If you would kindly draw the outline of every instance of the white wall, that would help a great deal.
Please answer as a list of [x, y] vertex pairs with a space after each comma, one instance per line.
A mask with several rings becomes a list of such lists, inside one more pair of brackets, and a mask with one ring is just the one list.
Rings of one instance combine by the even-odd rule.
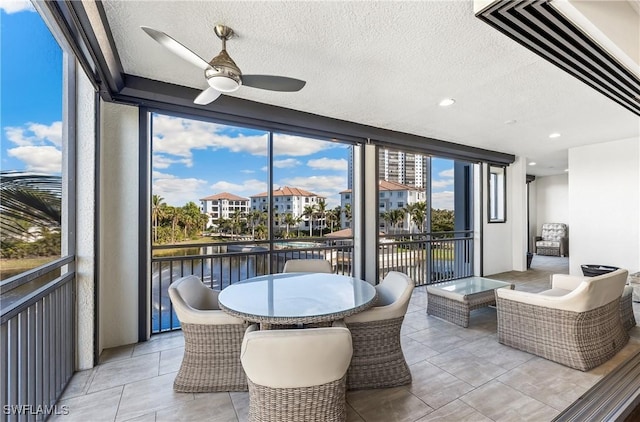
[[[78, 71], [76, 75], [76, 135], [77, 139], [76, 152], [76, 181], [76, 243], [77, 323], [76, 327], [77, 335], [76, 369], [81, 370], [93, 367], [95, 306], [94, 307], [95, 284], [95, 210], [95, 179], [96, 175], [95, 148], [96, 131], [95, 122], [95, 92], [84, 72]], [[81, 69], [78, 64], [77, 69]]]
[[531, 252], [535, 252], [535, 247], [534, 247], [537, 230], [538, 223], [537, 214], [537, 177], [535, 181], [528, 183], [529, 191], [529, 206], [528, 210], [529, 214], [529, 246], [528, 250]]
[[138, 168], [138, 108], [112, 103], [101, 102], [100, 180], [100, 235], [99, 322], [99, 350], [137, 342], [138, 338], [138, 197], [139, 187]]
[[515, 162], [507, 168], [507, 206], [505, 223], [487, 223], [487, 205], [488, 191], [486, 183], [487, 179], [487, 165], [482, 165], [484, 187], [482, 201], [483, 213], [483, 275], [489, 275], [513, 270], [522, 271], [526, 270], [527, 234], [526, 207], [526, 160], [521, 157], [517, 157]]
[[519, 271], [526, 271], [527, 233], [527, 197], [526, 180], [527, 160], [522, 157], [516, 157], [516, 161], [508, 167], [508, 175], [510, 184], [507, 187], [510, 197], [508, 204], [510, 208], [508, 215], [511, 221], [512, 239], [512, 270]]
[[622, 140], [569, 149], [569, 209], [571, 225], [570, 230], [570, 274], [582, 275], [580, 264], [602, 264], [626, 268], [632, 273], [640, 270], [640, 138]]
[[536, 178], [536, 193], [535, 202], [537, 223], [535, 227], [535, 234], [540, 236], [542, 223], [564, 223], [568, 225], [569, 229], [569, 234], [571, 237], [571, 227], [569, 217], [569, 179], [567, 173], [560, 175], [548, 176]]

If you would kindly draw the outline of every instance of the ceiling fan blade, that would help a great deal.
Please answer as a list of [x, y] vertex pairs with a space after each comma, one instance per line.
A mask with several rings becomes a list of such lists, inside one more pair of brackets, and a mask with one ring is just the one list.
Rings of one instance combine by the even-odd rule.
[[212, 102], [220, 96], [221, 92], [216, 90], [210, 87], [203, 91], [195, 98], [194, 103], [200, 105], [206, 105]]
[[268, 75], [242, 75], [242, 85], [262, 89], [285, 92], [295, 92], [300, 90], [305, 86], [306, 82], [301, 80], [287, 77]]
[[145, 31], [152, 38], [178, 56], [203, 70], [207, 69], [209, 66], [208, 62], [171, 37], [163, 32], [145, 26], [141, 26], [141, 29]]

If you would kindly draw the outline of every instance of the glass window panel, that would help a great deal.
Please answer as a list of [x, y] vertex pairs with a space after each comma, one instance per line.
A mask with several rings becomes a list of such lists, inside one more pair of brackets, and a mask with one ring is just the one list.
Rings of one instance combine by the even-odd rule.
[[279, 232], [273, 234], [280, 239], [289, 239], [309, 237], [317, 238], [345, 227], [344, 223], [343, 208], [351, 203], [350, 198], [346, 193], [351, 191], [348, 185], [349, 160], [351, 145], [338, 142], [292, 135], [275, 133], [273, 149], [273, 195], [292, 204], [278, 216], [277, 220], [280, 224]]
[[488, 217], [490, 223], [500, 223], [506, 221], [506, 167], [498, 166], [488, 165]]
[[[63, 51], [38, 13], [30, 7], [14, 13], [1, 12], [0, 39], [1, 84], [2, 102], [0, 120], [2, 127], [2, 140], [1, 145], [2, 167], [1, 178], [2, 196], [0, 200], [2, 218], [0, 235], [2, 242], [0, 270], [0, 279], [7, 279], [60, 257], [62, 248], [62, 214], [67, 201], [62, 195], [62, 184], [67, 182], [66, 173], [62, 166], [63, 151], [68, 141], [63, 138], [63, 127], [66, 123], [63, 108]], [[50, 274], [51, 280], [56, 275]]]

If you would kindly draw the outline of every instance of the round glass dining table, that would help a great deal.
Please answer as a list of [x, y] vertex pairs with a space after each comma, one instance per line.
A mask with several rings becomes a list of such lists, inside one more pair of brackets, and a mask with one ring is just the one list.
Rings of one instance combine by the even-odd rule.
[[231, 285], [221, 291], [218, 298], [220, 307], [225, 312], [248, 321], [269, 324], [306, 324], [335, 321], [367, 309], [375, 304], [376, 290], [370, 283], [350, 276], [322, 273], [281, 273], [251, 278]]

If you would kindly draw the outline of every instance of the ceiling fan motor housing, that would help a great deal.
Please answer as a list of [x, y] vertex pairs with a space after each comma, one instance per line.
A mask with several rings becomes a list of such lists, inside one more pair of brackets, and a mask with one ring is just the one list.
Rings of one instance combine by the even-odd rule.
[[210, 67], [205, 70], [205, 77], [209, 85], [216, 90], [223, 92], [232, 92], [237, 90], [242, 85], [241, 72], [240, 70], [224, 49], [209, 63]]

